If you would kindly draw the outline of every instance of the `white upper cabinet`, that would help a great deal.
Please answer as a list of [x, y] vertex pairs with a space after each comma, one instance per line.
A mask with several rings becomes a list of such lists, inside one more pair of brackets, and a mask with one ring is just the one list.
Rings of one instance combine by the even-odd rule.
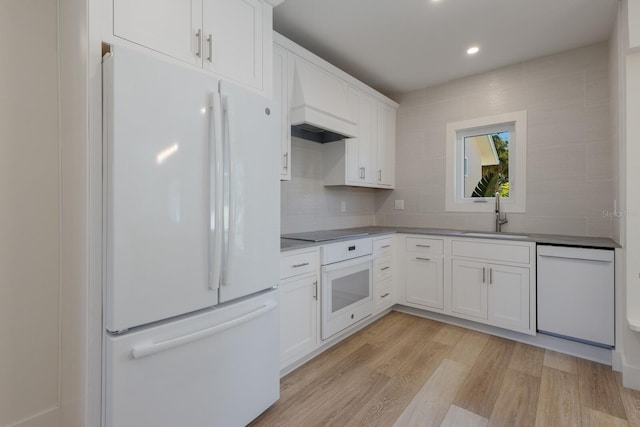
[[[220, 75], [229, 77], [239, 82], [255, 88], [261, 89], [263, 85], [263, 38], [266, 34], [263, 30], [263, 8], [269, 8], [260, 0], [204, 0], [203, 7], [203, 63], [205, 68]], [[271, 34], [271, 13], [266, 25], [270, 25], [267, 34]]]
[[[283, 117], [288, 116], [286, 125], [299, 127], [308, 125], [317, 128], [306, 132], [296, 129], [292, 135], [305, 139], [310, 139], [309, 143], [323, 143], [322, 154], [325, 186], [351, 186], [392, 189], [395, 181], [395, 140], [397, 103], [279, 34], [274, 32], [274, 98], [282, 100]], [[290, 153], [291, 135], [289, 128], [283, 136], [282, 152], [283, 168], [281, 179], [290, 179], [290, 172], [283, 169], [287, 165], [290, 169], [291, 161]], [[330, 139], [315, 135], [321, 129], [345, 138]]]
[[281, 104], [281, 155], [280, 180], [291, 180], [291, 131], [289, 115], [290, 94], [289, 75], [289, 55], [287, 51], [275, 44], [273, 50], [273, 99]]
[[377, 123], [377, 107], [375, 98], [371, 97], [356, 89], [350, 87], [349, 92], [350, 104], [355, 111], [351, 114], [357, 118], [358, 127], [357, 125], [358, 138], [347, 139], [346, 156], [346, 183], [355, 185], [364, 184], [376, 184], [376, 173], [375, 168], [377, 153], [377, 131], [376, 127]]
[[[201, 58], [196, 55], [202, 33], [203, 0], [178, 1], [172, 0], [113, 0], [113, 20], [112, 31], [115, 36], [195, 65], [201, 64]], [[200, 36], [196, 35], [200, 29]]]
[[395, 157], [396, 135], [396, 109], [388, 104], [378, 101], [377, 106], [377, 160], [376, 183], [381, 186], [387, 186], [391, 188], [395, 187]]
[[104, 40], [116, 44], [135, 44], [169, 56], [183, 62], [207, 69], [223, 77], [267, 95], [271, 94], [272, 76], [271, 72], [272, 50], [272, 5], [264, 0], [192, 0], [179, 2], [175, 0], [105, 0]]
[[357, 137], [331, 143], [325, 144], [323, 161], [325, 174], [325, 186], [344, 185], [381, 188], [393, 188], [395, 171], [395, 134], [396, 108], [380, 101], [374, 97], [353, 87], [349, 87], [349, 103], [351, 110], [351, 115], [357, 119]]

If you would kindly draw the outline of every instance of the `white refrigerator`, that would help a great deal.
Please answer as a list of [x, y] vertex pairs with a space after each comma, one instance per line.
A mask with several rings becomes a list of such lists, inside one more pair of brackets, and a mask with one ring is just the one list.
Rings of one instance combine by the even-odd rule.
[[279, 398], [278, 258], [279, 254], [279, 107], [271, 101], [202, 72], [116, 46], [103, 60], [104, 132], [105, 275], [104, 280], [104, 387], [103, 424], [110, 427], [147, 426], [243, 426], [262, 412]]

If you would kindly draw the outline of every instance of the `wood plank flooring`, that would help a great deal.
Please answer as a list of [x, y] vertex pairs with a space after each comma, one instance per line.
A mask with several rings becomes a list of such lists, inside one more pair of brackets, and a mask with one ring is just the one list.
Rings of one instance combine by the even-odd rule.
[[253, 422], [250, 426], [447, 426], [451, 427], [496, 426], [581, 426], [585, 427], [618, 426], [640, 427], [640, 392], [623, 387], [620, 375], [607, 366], [523, 344], [398, 312], [392, 312], [313, 359], [281, 380], [281, 399]]

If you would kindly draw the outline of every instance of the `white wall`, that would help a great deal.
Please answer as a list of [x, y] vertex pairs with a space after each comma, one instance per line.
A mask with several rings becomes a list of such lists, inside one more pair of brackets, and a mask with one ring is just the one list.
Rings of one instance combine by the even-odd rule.
[[23, 426], [61, 426], [60, 404], [61, 300], [61, 250], [61, 184], [58, 91], [57, 0], [3, 0], [0, 4], [0, 51], [3, 56], [0, 72], [0, 236], [0, 426], [14, 425]]
[[61, 397], [62, 427], [99, 426], [101, 412], [101, 344], [102, 338], [101, 317], [102, 313], [101, 294], [101, 233], [102, 229], [101, 134], [101, 0], [58, 0], [59, 6], [58, 16], [59, 22], [60, 148], [62, 218], [61, 249], [62, 265], [61, 300]]
[[[281, 230], [282, 234], [322, 229], [343, 228], [374, 225], [375, 217], [375, 190], [370, 189], [347, 187], [324, 187], [323, 182], [322, 155], [322, 144], [296, 138], [292, 138], [292, 180], [281, 182]], [[346, 201], [346, 212], [341, 212], [341, 201]]]
[[[55, 427], [98, 426], [100, 421], [101, 329], [100, 247], [101, 195], [100, 172], [100, 42], [89, 44], [89, 0], [5, 0], [0, 3], [0, 50], [3, 54], [0, 76], [0, 201], [0, 380], [0, 426], [32, 427], [39, 426]], [[92, 67], [88, 59], [90, 49], [93, 53]]]
[[[598, 236], [613, 236], [612, 219], [603, 217], [603, 210], [613, 210], [614, 190], [616, 186], [616, 175], [613, 168], [609, 108], [608, 43], [599, 44], [537, 59], [402, 95], [398, 112], [396, 167], [396, 191], [378, 193], [376, 203], [376, 225], [435, 227], [480, 230], [491, 230], [494, 226], [493, 214], [471, 213], [451, 213], [445, 211], [446, 123], [520, 110], [528, 110], [527, 179], [527, 210], [525, 214], [509, 214], [509, 223], [502, 228], [506, 231]], [[395, 199], [405, 200], [405, 210], [393, 209]]]

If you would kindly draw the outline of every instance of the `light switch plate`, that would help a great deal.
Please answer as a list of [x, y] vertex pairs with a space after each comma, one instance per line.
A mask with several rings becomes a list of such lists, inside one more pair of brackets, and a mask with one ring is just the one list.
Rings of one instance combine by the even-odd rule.
[[403, 210], [404, 208], [404, 200], [395, 200], [395, 209], [398, 210]]

